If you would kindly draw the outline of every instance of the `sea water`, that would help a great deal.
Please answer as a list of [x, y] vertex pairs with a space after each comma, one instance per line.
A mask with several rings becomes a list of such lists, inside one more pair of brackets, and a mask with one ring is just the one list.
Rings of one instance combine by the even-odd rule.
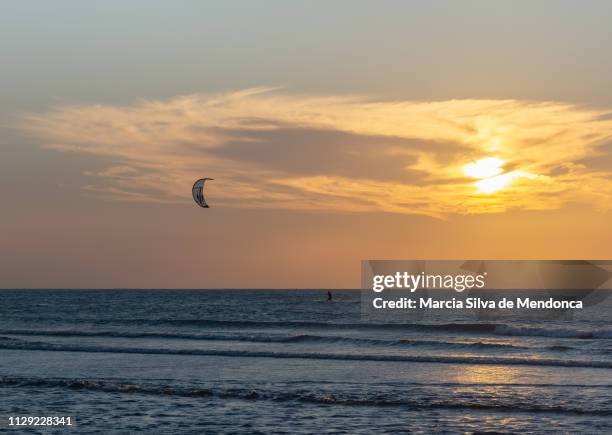
[[533, 321], [474, 322], [455, 315], [416, 322], [369, 321], [361, 315], [359, 291], [333, 291], [333, 301], [326, 302], [326, 291], [62, 290], [0, 290], [0, 418], [22, 415], [73, 415], [81, 432], [228, 433], [276, 432], [281, 433], [362, 433], [454, 431], [515, 431], [612, 432], [612, 325], [609, 307], [602, 305], [599, 314], [571, 322]]

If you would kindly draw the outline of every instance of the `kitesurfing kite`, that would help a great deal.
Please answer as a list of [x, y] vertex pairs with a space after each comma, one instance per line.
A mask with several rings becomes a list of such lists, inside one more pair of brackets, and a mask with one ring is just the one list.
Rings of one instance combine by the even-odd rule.
[[206, 202], [204, 196], [204, 185], [207, 180], [214, 180], [211, 178], [204, 178], [197, 180], [194, 184], [192, 188], [192, 193], [194, 201], [201, 207], [205, 208], [209, 208], [209, 206]]

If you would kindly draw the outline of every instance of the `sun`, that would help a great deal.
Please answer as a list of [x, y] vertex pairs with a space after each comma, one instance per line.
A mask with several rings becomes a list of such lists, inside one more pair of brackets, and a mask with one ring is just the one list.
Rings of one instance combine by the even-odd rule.
[[482, 179], [475, 183], [475, 185], [481, 193], [493, 193], [503, 189], [509, 185], [518, 175], [512, 172], [488, 178]]
[[503, 172], [502, 166], [503, 168], [504, 160], [494, 157], [487, 157], [463, 166], [463, 173], [467, 176], [474, 178], [481, 179], [497, 176]]
[[533, 179], [538, 176], [528, 172], [517, 170], [508, 172], [504, 172], [503, 168], [505, 161], [495, 157], [487, 157], [467, 164], [463, 166], [463, 173], [467, 176], [478, 180], [474, 184], [480, 193], [489, 194], [502, 190], [512, 184], [515, 179], [522, 178]]
[[479, 179], [474, 184], [480, 193], [490, 194], [498, 191], [508, 186], [516, 176], [513, 172], [503, 173], [504, 160], [494, 157], [487, 157], [467, 164], [463, 166], [463, 174], [472, 178]]

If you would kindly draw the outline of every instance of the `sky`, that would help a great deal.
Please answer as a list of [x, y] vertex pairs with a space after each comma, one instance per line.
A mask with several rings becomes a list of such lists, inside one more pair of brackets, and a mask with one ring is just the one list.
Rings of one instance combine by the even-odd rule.
[[[360, 285], [360, 261], [368, 259], [612, 259], [612, 56], [612, 3], [603, 1], [274, 2], [210, 2], [112, 1], [89, 4], [78, 1], [37, 2], [26, 0], [6, 4], [0, 17], [0, 164], [0, 288], [354, 288]], [[200, 177], [214, 177], [205, 190], [210, 209], [199, 209], [191, 198], [191, 184]]]

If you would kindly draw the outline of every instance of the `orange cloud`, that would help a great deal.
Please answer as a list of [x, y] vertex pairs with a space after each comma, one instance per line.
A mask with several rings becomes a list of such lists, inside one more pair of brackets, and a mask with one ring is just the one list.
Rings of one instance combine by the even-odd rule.
[[[593, 163], [597, 158], [610, 160], [612, 119], [607, 112], [562, 103], [509, 100], [377, 101], [361, 97], [295, 95], [260, 88], [222, 94], [184, 96], [164, 101], [144, 101], [128, 106], [91, 105], [59, 106], [47, 112], [24, 116], [23, 127], [41, 137], [46, 147], [63, 152], [85, 153], [107, 157], [117, 163], [98, 172], [85, 168], [83, 173], [92, 179], [85, 190], [117, 200], [174, 202], [190, 200], [190, 187], [195, 179], [205, 176], [216, 178], [208, 193], [213, 206], [258, 207], [351, 212], [381, 211], [443, 217], [447, 215], [498, 212], [510, 209], [556, 209], [572, 201], [608, 209], [612, 193], [610, 171]], [[479, 180], [465, 170], [480, 162], [495, 162], [495, 168], [483, 169]]]

